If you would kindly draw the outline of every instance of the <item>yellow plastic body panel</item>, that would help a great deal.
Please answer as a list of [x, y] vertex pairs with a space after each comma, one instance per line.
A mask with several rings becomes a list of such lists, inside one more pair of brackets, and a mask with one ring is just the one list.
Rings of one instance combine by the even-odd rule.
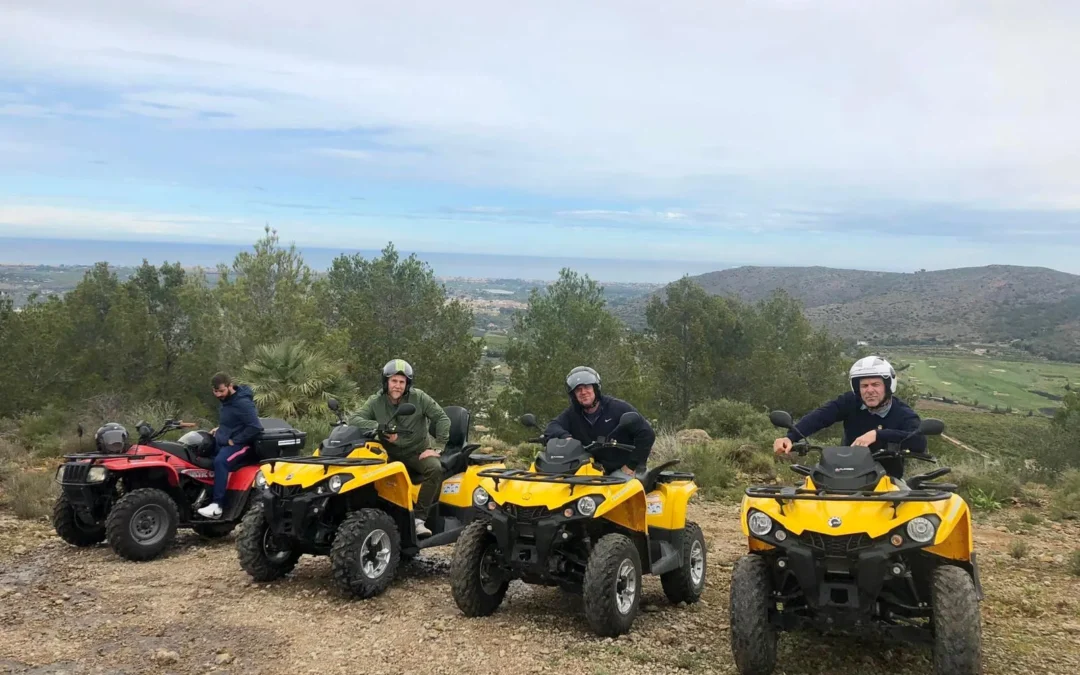
[[442, 484], [439, 497], [440, 503], [459, 508], [469, 508], [473, 505], [472, 497], [476, 487], [480, 485], [481, 478], [477, 475], [481, 470], [497, 468], [505, 468], [505, 463], [496, 463], [480, 465], [470, 465], [465, 472], [453, 475], [445, 479]]
[[273, 470], [269, 464], [261, 466], [261, 470], [268, 483], [289, 486], [299, 486], [306, 489], [337, 474], [348, 477], [338, 494], [344, 494], [363, 487], [374, 484], [380, 496], [390, 502], [403, 508], [411, 510], [413, 501], [410, 496], [414, 491], [405, 466], [399, 462], [387, 462], [387, 456], [378, 443], [369, 443], [357, 448], [346, 457], [350, 459], [359, 458], [382, 460], [383, 464], [357, 467], [339, 466], [324, 466], [281, 461], [273, 464]]
[[698, 491], [698, 486], [692, 481], [685, 480], [658, 484], [656, 489], [646, 496], [647, 526], [671, 530], [678, 530], [685, 527], [688, 504], [691, 497]]
[[[922, 550], [955, 560], [968, 561], [973, 548], [969, 508], [962, 498], [955, 494], [945, 500], [921, 502], [900, 502], [894, 517], [893, 503], [883, 501], [864, 501], [785, 500], [783, 507], [773, 498], [754, 498], [743, 496], [741, 511], [741, 527], [751, 550], [763, 550], [754, 546], [769, 546], [755, 540], [750, 536], [747, 519], [750, 509], [764, 512], [790, 532], [797, 535], [810, 531], [834, 536], [864, 533], [872, 538], [882, 537], [917, 516], [936, 515], [940, 522], [933, 544]], [[875, 488], [876, 493], [898, 490], [886, 475]], [[842, 523], [837, 527], [829, 527], [828, 520], [839, 517]], [[815, 488], [809, 477], [802, 485], [806, 488]]]
[[[479, 486], [484, 487], [494, 502], [499, 505], [510, 503], [523, 507], [543, 506], [552, 511], [573, 507], [577, 500], [588, 495], [604, 497], [592, 518], [605, 518], [635, 532], [647, 533], [646, 504], [644, 490], [640, 481], [635, 479], [619, 485], [605, 486], [591, 486], [509, 480], [500, 480], [497, 489], [493, 478], [485, 477], [480, 479]], [[600, 471], [589, 465], [580, 468], [575, 475], [604, 475]], [[529, 471], [535, 471], [534, 465]]]

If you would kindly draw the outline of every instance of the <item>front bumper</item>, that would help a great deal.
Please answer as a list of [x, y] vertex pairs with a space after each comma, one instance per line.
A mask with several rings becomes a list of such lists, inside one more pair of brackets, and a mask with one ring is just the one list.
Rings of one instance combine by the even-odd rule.
[[328, 537], [329, 532], [322, 532], [320, 527], [321, 515], [327, 510], [329, 499], [333, 495], [284, 490], [279, 494], [275, 492], [280, 485], [260, 491], [258, 498], [262, 505], [269, 527], [275, 536], [316, 543]]
[[575, 541], [593, 520], [592, 516], [586, 516], [575, 513], [570, 517], [563, 515], [562, 508], [552, 511], [542, 507], [523, 507], [511, 504], [504, 504], [493, 510], [482, 509], [487, 520], [489, 529], [495, 538], [503, 558], [502, 563], [518, 577], [537, 583], [558, 583], [566, 581], [565, 570], [559, 568], [555, 553], [562, 544]]

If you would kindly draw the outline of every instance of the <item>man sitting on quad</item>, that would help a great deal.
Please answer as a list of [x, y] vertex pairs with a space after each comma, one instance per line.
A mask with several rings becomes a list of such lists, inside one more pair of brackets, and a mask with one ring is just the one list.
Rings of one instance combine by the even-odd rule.
[[219, 425], [210, 432], [215, 441], [216, 451], [213, 463], [214, 479], [212, 502], [197, 512], [204, 517], [214, 519], [222, 517], [227, 493], [228, 474], [253, 459], [254, 451], [250, 444], [263, 430], [253, 399], [253, 390], [246, 385], [235, 386], [227, 373], [219, 372], [213, 376], [211, 382], [214, 395], [221, 403]]
[[[883, 450], [890, 444], [903, 442], [903, 446], [915, 453], [925, 453], [927, 446], [926, 437], [917, 434], [904, 441], [907, 435], [919, 429], [921, 419], [916, 412], [902, 400], [894, 396], [897, 386], [896, 372], [887, 360], [876, 356], [868, 356], [855, 362], [849, 372], [851, 390], [832, 401], [802, 417], [792, 430], [784, 437], [775, 440], [774, 449], [776, 453], [790, 453], [793, 443], [841, 421], [844, 429], [843, 445], [869, 447], [872, 451]], [[902, 479], [904, 469], [902, 458], [882, 458], [880, 462], [890, 477]]]
[[435, 423], [435, 446], [444, 448], [449, 440], [450, 419], [443, 409], [430, 395], [412, 386], [413, 370], [410, 364], [400, 358], [387, 362], [382, 371], [382, 392], [370, 397], [348, 421], [349, 425], [365, 430], [383, 429], [401, 403], [408, 402], [416, 406], [417, 412], [411, 415], [397, 418], [395, 433], [380, 435], [390, 460], [402, 462], [410, 472], [422, 474], [423, 478], [415, 510], [415, 524], [417, 537], [431, 536], [431, 532], [425, 525], [426, 514], [438, 495], [443, 471], [438, 452], [428, 442], [428, 429], [431, 422]]
[[577, 366], [569, 373], [565, 382], [571, 405], [547, 425], [543, 435], [547, 438], [573, 438], [584, 444], [592, 443], [600, 437], [635, 446], [637, 451], [630, 453], [612, 448], [603, 448], [594, 455], [594, 459], [602, 466], [606, 475], [618, 472], [631, 476], [644, 469], [655, 439], [655, 434], [650, 424], [642, 417], [640, 423], [629, 429], [620, 430], [616, 437], [611, 436], [623, 414], [637, 411], [633, 406], [622, 400], [602, 394], [601, 379], [596, 370], [585, 366]]

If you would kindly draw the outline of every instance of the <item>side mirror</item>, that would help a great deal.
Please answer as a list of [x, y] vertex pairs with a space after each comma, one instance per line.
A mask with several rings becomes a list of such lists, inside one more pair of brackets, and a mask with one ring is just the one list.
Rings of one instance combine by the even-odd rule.
[[769, 413], [770, 422], [775, 426], [780, 428], [789, 429], [793, 428], [793, 420], [791, 414], [785, 411], [776, 410]]
[[395, 414], [394, 417], [411, 415], [415, 413], [416, 409], [415, 405], [409, 403], [405, 403], [400, 405]]
[[942, 420], [933, 418], [921, 419], [919, 431], [922, 435], [939, 435], [943, 433], [945, 428], [945, 424]]
[[643, 419], [640, 414], [632, 411], [622, 414], [618, 424], [618, 428], [627, 428], [639, 424]]
[[83, 437], [84, 433], [84, 428], [83, 426], [80, 422], [77, 426], [77, 435], [80, 439]]
[[330, 410], [336, 413], [340, 410], [340, 404], [336, 398], [329, 398], [327, 401], [327, 405]]
[[538, 424], [536, 418], [534, 414], [529, 413], [523, 415], [519, 418], [519, 422], [524, 426], [530, 428], [538, 428]]

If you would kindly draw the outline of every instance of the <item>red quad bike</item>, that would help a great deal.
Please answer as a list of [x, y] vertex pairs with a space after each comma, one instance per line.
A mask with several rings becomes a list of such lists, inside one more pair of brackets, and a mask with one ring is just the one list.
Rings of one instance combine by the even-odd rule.
[[204, 430], [192, 430], [175, 441], [159, 440], [164, 434], [196, 425], [170, 419], [156, 432], [146, 421], [138, 424], [139, 441], [128, 446], [126, 429], [117, 423], [106, 424], [98, 433], [96, 453], [66, 455], [55, 477], [63, 488], [53, 508], [53, 526], [62, 540], [79, 547], [93, 546], [107, 539], [114, 552], [128, 560], [141, 561], [155, 558], [171, 545], [178, 527], [187, 527], [207, 538], [220, 538], [230, 533], [247, 512], [253, 479], [259, 470], [258, 460], [297, 455], [306, 443], [306, 434], [277, 418], [260, 418], [264, 431], [253, 443], [256, 451], [251, 463], [229, 474], [225, 511], [219, 519], [206, 519], [196, 512], [211, 501], [214, 474], [212, 454], [215, 448], [213, 437]]

